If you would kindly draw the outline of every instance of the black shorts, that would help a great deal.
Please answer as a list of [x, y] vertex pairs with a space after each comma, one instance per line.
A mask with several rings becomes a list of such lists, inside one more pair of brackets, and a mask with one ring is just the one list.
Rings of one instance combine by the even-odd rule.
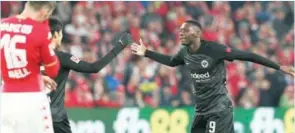
[[54, 133], [72, 133], [69, 121], [68, 119], [64, 119], [63, 121], [59, 122], [53, 122]]
[[233, 108], [231, 107], [229, 107], [229, 108], [225, 110], [220, 112], [212, 113], [204, 115], [195, 115], [192, 126], [191, 131], [191, 133], [234, 133], [233, 113]]

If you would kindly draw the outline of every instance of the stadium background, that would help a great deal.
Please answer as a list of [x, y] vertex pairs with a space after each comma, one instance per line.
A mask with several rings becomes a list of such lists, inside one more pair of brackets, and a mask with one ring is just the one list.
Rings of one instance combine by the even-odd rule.
[[[162, 53], [173, 54], [179, 50], [180, 46], [178, 36], [179, 27], [186, 19], [194, 19], [199, 20], [203, 27], [203, 39], [217, 41], [223, 44], [250, 51], [271, 59], [284, 65], [294, 65], [294, 2], [194, 2], [153, 2], [149, 1], [141, 2], [66, 2], [58, 2], [57, 8], [54, 14], [64, 22], [64, 31], [63, 48], [74, 55], [87, 61], [94, 61], [105, 55], [113, 46], [110, 41], [114, 35], [120, 31], [129, 30], [136, 41], [142, 38], [149, 48]], [[97, 74], [86, 74], [71, 72], [66, 88], [65, 104], [68, 109], [74, 133], [139, 133], [140, 129], [142, 133], [184, 133], [188, 132], [193, 110], [194, 98], [191, 92], [192, 87], [190, 78], [186, 69], [182, 67], [172, 68], [161, 65], [146, 58], [141, 58], [131, 55], [131, 49], [127, 48], [122, 52], [106, 67]], [[245, 133], [265, 131], [269, 133], [277, 132], [294, 133], [294, 82], [290, 77], [266, 67], [248, 62], [235, 61], [227, 64], [228, 88], [235, 107], [235, 127], [237, 133]], [[22, 10], [24, 2], [1, 2], [1, 18], [17, 14]]]

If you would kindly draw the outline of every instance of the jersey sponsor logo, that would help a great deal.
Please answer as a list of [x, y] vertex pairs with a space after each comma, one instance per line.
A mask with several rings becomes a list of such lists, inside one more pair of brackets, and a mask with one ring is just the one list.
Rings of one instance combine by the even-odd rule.
[[70, 59], [74, 62], [78, 64], [80, 61], [80, 59], [78, 57], [74, 56], [73, 55]]
[[201, 62], [201, 66], [204, 68], [206, 68], [210, 65], [209, 64], [207, 60], [203, 60]]
[[191, 74], [192, 78], [197, 79], [205, 79], [210, 78], [210, 76], [209, 72], [205, 72], [207, 73], [199, 74], [195, 73]]

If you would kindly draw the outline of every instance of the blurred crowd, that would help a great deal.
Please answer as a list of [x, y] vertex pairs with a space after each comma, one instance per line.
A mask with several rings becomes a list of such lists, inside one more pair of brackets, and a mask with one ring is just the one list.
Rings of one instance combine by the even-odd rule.
[[[54, 15], [58, 16], [64, 23], [64, 30], [63, 49], [86, 61], [92, 62], [99, 59], [112, 49], [114, 45], [110, 43], [114, 35], [121, 31], [130, 31], [134, 40], [138, 41], [141, 37], [148, 48], [161, 53], [172, 55], [176, 53], [180, 47], [178, 35], [180, 26], [185, 20], [192, 19], [198, 20], [202, 24], [204, 40], [216, 41], [222, 44], [253, 52], [270, 59], [280, 64], [293, 66], [294, 62], [294, 2], [275, 1], [271, 2], [200, 2], [164, 2], [160, 1], [156, 2], [147, 1], [141, 2], [125, 2], [121, 1], [111, 2], [92, 1], [88, 2], [74, 2], [64, 1], [58, 3]], [[108, 65], [97, 74], [87, 74], [71, 72], [66, 87], [65, 103], [68, 108], [73, 107], [124, 107], [128, 106], [149, 107], [169, 106], [178, 107], [194, 105], [194, 98], [191, 91], [193, 86], [187, 69], [181, 66], [173, 68], [165, 66], [148, 59], [132, 55], [130, 49], [126, 48]], [[236, 107], [250, 108], [259, 106], [282, 107], [294, 106], [294, 83], [292, 78], [278, 71], [248, 62], [235, 61], [227, 63], [228, 90]], [[5, 17], [18, 14], [23, 6], [24, 2], [1, 2], [1, 17]]]

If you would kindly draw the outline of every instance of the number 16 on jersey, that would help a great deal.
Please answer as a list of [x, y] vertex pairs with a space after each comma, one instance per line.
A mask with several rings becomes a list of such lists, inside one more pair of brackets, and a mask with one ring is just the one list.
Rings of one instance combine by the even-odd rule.
[[1, 43], [0, 48], [3, 49], [4, 53], [4, 57], [6, 62], [6, 66], [8, 70], [8, 74], [10, 78], [21, 78], [25, 77], [31, 73], [25, 68], [27, 65], [28, 64], [26, 54], [26, 50], [16, 48], [16, 44], [23, 44], [23, 46], [26, 42], [26, 37], [22, 35], [15, 35], [11, 36], [10, 34], [4, 34], [2, 38], [1, 39]]

